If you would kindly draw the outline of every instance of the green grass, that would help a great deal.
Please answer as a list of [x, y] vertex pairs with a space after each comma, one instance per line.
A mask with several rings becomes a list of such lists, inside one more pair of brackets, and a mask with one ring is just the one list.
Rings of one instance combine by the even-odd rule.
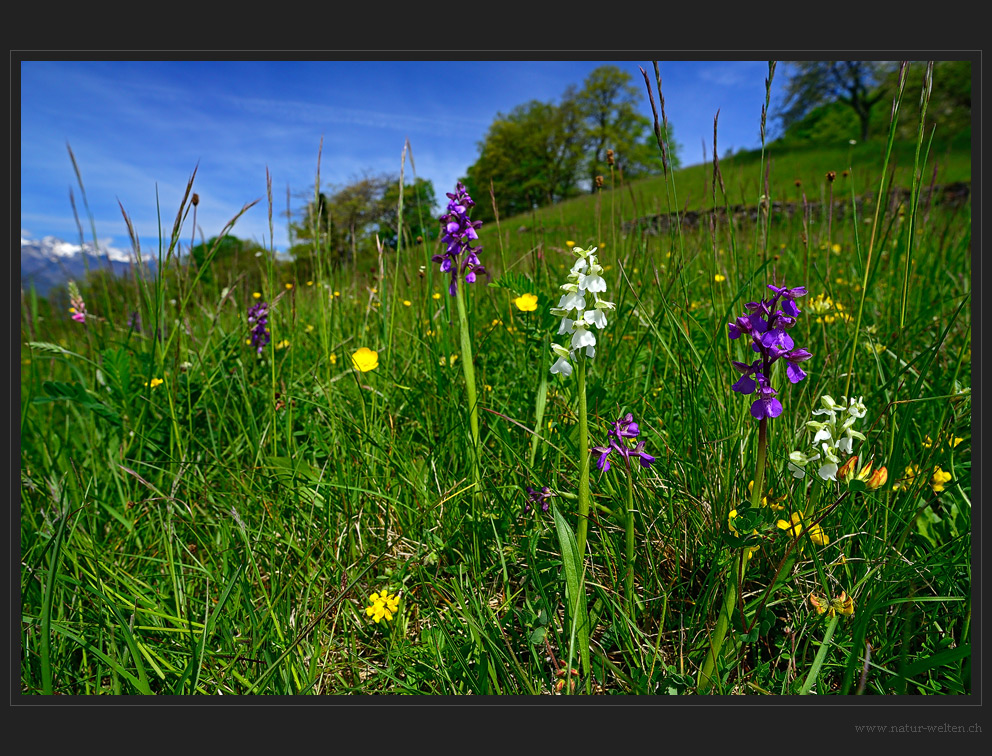
[[[465, 292], [480, 408], [480, 497], [474, 507], [471, 435], [455, 303], [427, 248], [413, 247], [377, 262], [377, 278], [318, 267], [311, 284], [268, 257], [255, 259], [273, 339], [259, 358], [246, 343], [253, 286], [235, 276], [209, 287], [190, 270], [115, 292], [83, 287], [91, 317], [83, 326], [43, 301], [23, 303], [21, 388], [21, 691], [26, 694], [568, 694], [565, 668], [577, 669], [575, 694], [693, 694], [731, 566], [745, 544], [758, 546], [741, 586], [746, 626], [732, 625], [718, 664], [715, 691], [748, 694], [953, 694], [970, 692], [971, 415], [971, 207], [934, 206], [918, 216], [901, 328], [909, 206], [881, 208], [870, 268], [865, 269], [875, 205], [834, 218], [777, 215], [760, 228], [744, 219], [655, 234], [624, 231], [624, 223], [675, 207], [712, 207], [712, 165], [626, 186], [562, 204], [482, 229], [485, 262], [498, 271], [493, 287], [479, 281]], [[566, 242], [597, 243], [615, 310], [586, 377], [591, 444], [603, 444], [610, 423], [630, 411], [656, 464], [633, 474], [635, 611], [625, 602], [627, 489], [622, 468], [591, 472], [592, 513], [580, 606], [573, 548], [578, 466], [576, 382], [550, 375], [546, 344], [558, 327], [550, 313], [571, 261]], [[801, 314], [791, 335], [813, 353], [806, 380], [793, 386], [776, 373], [784, 413], [770, 422], [765, 487], [778, 509], [757, 507], [751, 542], [730, 535], [727, 516], [749, 498], [757, 432], [748, 397], [730, 391], [744, 349], [727, 339], [727, 324], [782, 279], [794, 286], [831, 297], [833, 310]], [[853, 452], [888, 468], [889, 483], [875, 491], [788, 473], [788, 453], [806, 444], [805, 424], [823, 393], [839, 398], [848, 382], [869, 409]], [[771, 199], [795, 199], [797, 177], [811, 200], [826, 194], [825, 172], [851, 169], [850, 183], [835, 182], [834, 199], [878, 195], [882, 148], [874, 145], [768, 153]], [[758, 202], [760, 167], [752, 155], [720, 161], [729, 204]], [[794, 543], [774, 522], [792, 511], [816, 512], [829, 544]], [[854, 599], [854, 613], [835, 622], [815, 612], [809, 597], [842, 592]], [[400, 593], [399, 614], [376, 625], [364, 612], [371, 592]], [[968, 179], [967, 161], [933, 147], [939, 183]], [[909, 465], [951, 473], [941, 492], [922, 476], [895, 489]], [[552, 488], [554, 510], [525, 512], [525, 486]], [[362, 345], [378, 351], [378, 367], [360, 374], [349, 358]], [[895, 145], [896, 172], [911, 171], [914, 145]], [[588, 612], [589, 648], [576, 648], [575, 618]], [[512, 300], [525, 291], [539, 295], [537, 312], [518, 311]], [[141, 312], [142, 332], [127, 327], [130, 310]], [[180, 242], [163, 239], [163, 257]]]

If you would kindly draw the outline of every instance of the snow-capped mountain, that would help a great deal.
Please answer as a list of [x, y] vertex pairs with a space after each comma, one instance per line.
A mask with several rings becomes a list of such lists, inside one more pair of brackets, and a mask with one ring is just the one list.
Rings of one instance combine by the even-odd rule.
[[[20, 275], [21, 285], [26, 291], [33, 283], [39, 295], [46, 296], [52, 288], [65, 285], [69, 279], [81, 280], [86, 276], [87, 266], [91, 270], [107, 269], [108, 264], [115, 274], [129, 272], [136, 264], [129, 252], [113, 247], [109, 240], [99, 242], [98, 249], [91, 243], [75, 244], [49, 236], [38, 240], [27, 237], [21, 232], [21, 266]], [[146, 265], [153, 268], [153, 261], [144, 259]]]

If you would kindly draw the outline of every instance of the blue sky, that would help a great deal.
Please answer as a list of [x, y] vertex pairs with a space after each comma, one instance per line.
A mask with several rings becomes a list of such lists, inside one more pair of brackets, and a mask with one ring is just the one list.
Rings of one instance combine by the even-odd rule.
[[[92, 236], [66, 144], [73, 148], [100, 242], [126, 251], [130, 245], [120, 206], [129, 214], [146, 252], [158, 249], [158, 199], [164, 236], [169, 234], [189, 177], [197, 167], [194, 189], [200, 196], [197, 223], [205, 238], [217, 234], [245, 203], [262, 200], [235, 224], [233, 234], [269, 245], [266, 168], [272, 177], [274, 246], [281, 251], [288, 246], [285, 206], [297, 213], [314, 189], [321, 138], [320, 185], [331, 190], [367, 173], [399, 173], [404, 144], [409, 138], [413, 167], [408, 156], [405, 175], [431, 179], [441, 200], [478, 156], [478, 146], [496, 115], [533, 99], [557, 102], [568, 85], [579, 86], [597, 66], [612, 64], [631, 74], [642, 95], [642, 114], [652, 116], [639, 67], [654, 75], [649, 59], [621, 61], [584, 60], [490, 61], [419, 60], [403, 61], [74, 61], [21, 61], [21, 232], [31, 239], [51, 235], [74, 243], [79, 237], [68, 194], [72, 188], [88, 242]], [[765, 95], [766, 60], [747, 61], [659, 61], [667, 113], [686, 165], [703, 160], [703, 141], [711, 159], [714, 116], [719, 108], [718, 150], [760, 147], [760, 114]], [[773, 85], [773, 109], [784, 85], [786, 70], [779, 65]]]

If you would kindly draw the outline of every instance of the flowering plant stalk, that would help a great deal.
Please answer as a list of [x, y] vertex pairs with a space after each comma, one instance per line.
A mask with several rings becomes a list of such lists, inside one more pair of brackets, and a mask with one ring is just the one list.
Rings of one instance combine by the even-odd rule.
[[478, 240], [477, 229], [482, 225], [482, 221], [471, 221], [468, 215], [470, 209], [475, 204], [462, 183], [458, 181], [455, 193], [445, 193], [449, 199], [446, 213], [440, 217], [442, 228], [441, 241], [447, 245], [444, 254], [433, 255], [432, 261], [440, 264], [440, 272], [450, 273], [449, 295], [455, 297], [459, 322], [463, 372], [466, 386], [472, 447], [472, 465], [475, 494], [472, 498], [473, 504], [477, 500], [481, 487], [479, 464], [480, 437], [476, 387], [469, 326], [465, 302], [464, 287], [458, 283], [475, 283], [478, 273], [489, 275], [477, 256], [482, 246], [472, 247], [472, 240]]
[[633, 419], [632, 413], [628, 413], [614, 423], [608, 434], [609, 440], [606, 446], [594, 447], [593, 451], [600, 455], [597, 465], [600, 470], [607, 471], [611, 467], [608, 457], [612, 452], [616, 452], [624, 458], [627, 473], [625, 526], [626, 530], [626, 557], [625, 598], [629, 616], [633, 617], [635, 606], [633, 588], [634, 554], [634, 524], [633, 479], [631, 464], [631, 457], [636, 457], [643, 468], [648, 468], [656, 458], [644, 451], [645, 441], [638, 441], [632, 449], [629, 445], [631, 439], [636, 438], [640, 432], [639, 425]]
[[563, 317], [557, 334], [567, 336], [565, 345], [552, 343], [551, 348], [557, 358], [550, 369], [551, 373], [570, 377], [573, 371], [572, 361], [577, 362], [577, 389], [579, 405], [579, 481], [578, 526], [576, 536], [578, 553], [584, 556], [587, 534], [590, 499], [589, 484], [589, 452], [587, 406], [585, 385], [587, 361], [595, 358], [596, 336], [592, 329], [602, 330], [607, 324], [606, 311], [614, 308], [614, 303], [599, 299], [599, 294], [606, 291], [606, 281], [601, 275], [603, 269], [598, 263], [595, 246], [589, 251], [575, 245], [571, 250], [577, 257], [568, 276], [568, 282], [559, 286], [564, 292], [557, 307], [551, 309], [551, 314]]
[[[751, 415], [759, 421], [755, 471], [750, 506], [758, 507], [761, 501], [767, 448], [767, 420], [780, 416], [784, 408], [771, 385], [772, 364], [785, 360], [787, 379], [795, 385], [807, 376], [799, 365], [813, 356], [805, 349], [797, 348], [787, 330], [793, 326], [800, 312], [794, 300], [807, 294], [805, 287], [786, 288], [769, 284], [768, 288], [775, 294], [769, 299], [745, 304], [747, 312], [728, 325], [728, 338], [735, 340], [744, 336], [749, 337], [751, 350], [759, 357], [750, 363], [732, 361], [732, 365], [742, 375], [732, 387], [735, 392], [758, 395], [750, 408]], [[723, 603], [697, 683], [699, 692], [704, 692], [713, 684], [713, 674], [739, 595], [746, 563], [745, 548], [733, 560]]]

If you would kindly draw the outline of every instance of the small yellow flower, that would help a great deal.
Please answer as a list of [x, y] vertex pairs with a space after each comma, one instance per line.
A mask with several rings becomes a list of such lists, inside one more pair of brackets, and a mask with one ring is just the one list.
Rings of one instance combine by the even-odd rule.
[[847, 483], [855, 477], [855, 470], [858, 460], [858, 455], [852, 455], [840, 468], [836, 474], [836, 478], [840, 481]]
[[333, 296], [336, 297], [340, 297], [340, 292], [336, 290], [333, 291]]
[[835, 253], [840, 253], [842, 249], [841, 245], [838, 243], [834, 243], [831, 248], [831, 250]]
[[293, 288], [293, 284], [288, 282], [284, 285], [287, 290], [291, 290]]
[[275, 349], [279, 350], [287, 348], [290, 346], [289, 340], [284, 339], [275, 344]]
[[566, 240], [565, 245], [570, 248], [574, 247], [576, 243], [574, 241], [570, 240]]
[[714, 277], [715, 282], [719, 283], [725, 281], [727, 277], [721, 274], [717, 273]]
[[354, 368], [364, 373], [375, 369], [378, 365], [378, 353], [366, 347], [362, 347], [352, 354], [352, 363]]
[[940, 467], [936, 467], [931, 479], [931, 485], [934, 491], [938, 493], [944, 491], [944, 484], [952, 480], [952, 475], [948, 472], [942, 471]]
[[329, 357], [329, 362], [330, 360], [331, 365], [336, 365], [337, 359], [337, 355], [333, 353], [331, 353]]
[[[953, 448], [960, 444], [964, 439], [960, 437], [954, 437], [952, 436], [948, 438], [947, 443], [949, 447]], [[922, 445], [926, 448], [930, 448], [933, 446], [933, 442], [930, 436], [927, 435]]]
[[440, 300], [442, 295], [438, 292], [434, 292], [431, 297], [435, 300]]
[[[760, 504], [763, 506], [769, 507], [774, 511], [779, 511], [784, 509], [784, 507], [780, 502], [786, 500], [786, 495], [779, 497], [775, 497], [772, 489], [769, 489], [766, 495], [763, 495]], [[749, 495], [753, 493], [754, 481], [750, 480], [748, 486]]]
[[145, 382], [145, 386], [153, 389], [162, 384], [165, 380], [158, 378], [152, 378], [150, 382]]
[[257, 299], [261, 298], [262, 294], [256, 291], [252, 293], [252, 298]]
[[886, 483], [887, 479], [887, 468], [883, 466], [874, 471], [869, 478], [866, 485], [870, 490], [876, 490]]
[[366, 614], [374, 620], [377, 624], [383, 619], [389, 622], [398, 611], [399, 595], [390, 595], [385, 589], [380, 593], [373, 593], [369, 598], [370, 604], [366, 609]]
[[488, 384], [484, 384], [484, 390], [487, 391], [491, 392], [492, 390], [492, 386]]
[[809, 598], [810, 602], [818, 614], [826, 614], [831, 617], [841, 614], [851, 616], [854, 612], [853, 598], [851, 598], [843, 590], [839, 596], [832, 598], [827, 601], [821, 598], [811, 594]]
[[526, 293], [514, 299], [514, 303], [519, 310], [523, 312], [531, 312], [536, 310], [538, 299], [536, 295], [528, 293]]
[[308, 280], [306, 283], [307, 286], [311, 286], [313, 285], [313, 281], [312, 280]]
[[409, 307], [412, 306], [412, 302], [409, 300], [403, 300], [402, 304], [405, 306]]
[[305, 327], [305, 332], [310, 333], [311, 333], [315, 330], [313, 325], [308, 323]]
[[[784, 520], [778, 520], [776, 524], [778, 528], [786, 531], [790, 537], [799, 537], [802, 533], [804, 528], [802, 516], [798, 513], [793, 512], [790, 517], [791, 523]], [[826, 546], [829, 542], [829, 538], [817, 523], [806, 529], [810, 539], [815, 545]]]

